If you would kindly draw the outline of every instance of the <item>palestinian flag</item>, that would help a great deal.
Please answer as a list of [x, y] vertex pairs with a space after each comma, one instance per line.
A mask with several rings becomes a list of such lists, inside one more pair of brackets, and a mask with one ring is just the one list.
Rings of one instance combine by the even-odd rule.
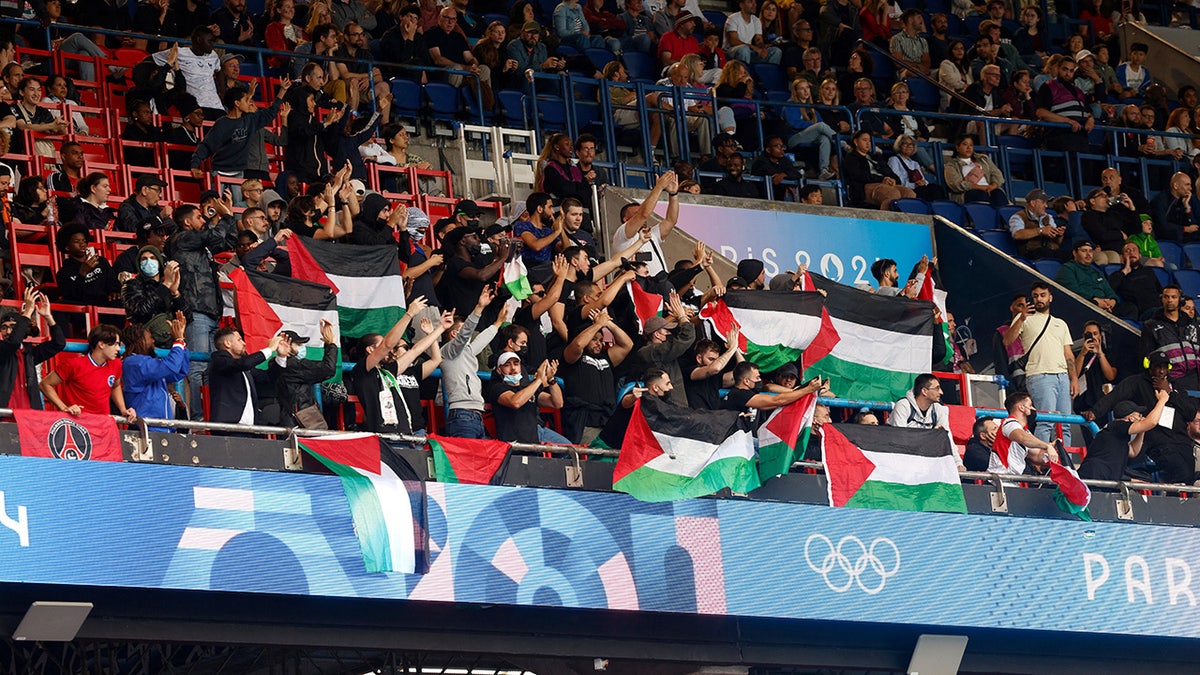
[[451, 483], [490, 484], [497, 478], [498, 471], [505, 466], [511, 447], [507, 442], [483, 439], [470, 439], [446, 437], [429, 434], [426, 439], [433, 453], [435, 475], [438, 482]]
[[1050, 477], [1057, 487], [1054, 497], [1059, 508], [1066, 513], [1079, 516], [1083, 520], [1092, 521], [1088, 508], [1090, 504], [1091, 496], [1090, 488], [1082, 481], [1075, 470], [1068, 468], [1057, 462], [1049, 462], [1050, 472]]
[[517, 301], [521, 301], [531, 296], [532, 292], [526, 267], [520, 255], [516, 254], [512, 259], [505, 263], [502, 269], [501, 283]]
[[899, 297], [884, 297], [831, 281], [815, 273], [812, 277], [816, 287], [826, 292], [824, 305], [830, 317], [833, 328], [840, 337], [828, 355], [817, 361], [805, 360], [804, 378], [820, 375], [831, 379], [831, 390], [841, 398], [877, 401], [896, 401], [909, 391], [917, 375], [930, 371], [934, 335], [933, 308], [929, 302]]
[[775, 410], [758, 431], [759, 445], [758, 453], [759, 457], [758, 470], [760, 480], [764, 482], [772, 477], [788, 473], [793, 462], [803, 455], [811, 434], [813, 417], [818, 398], [816, 393], [812, 393], [784, 407]]
[[644, 325], [651, 317], [660, 315], [664, 306], [663, 297], [659, 294], [645, 291], [637, 281], [632, 281], [627, 284], [626, 288], [630, 296], [637, 320], [639, 329], [639, 333], [644, 331]]
[[386, 334], [405, 313], [405, 292], [395, 245], [366, 246], [335, 243], [297, 236], [289, 239], [289, 250], [294, 278], [328, 286], [336, 296], [342, 331], [347, 337], [357, 338], [369, 333]]
[[672, 501], [705, 496], [726, 488], [738, 493], [747, 493], [761, 485], [754, 463], [754, 439], [737, 412], [723, 410], [698, 412], [671, 404], [651, 396], [642, 396], [636, 400], [625, 438], [613, 475], [613, 487], [642, 501], [655, 502]]
[[724, 338], [735, 324], [740, 327], [739, 345], [747, 360], [755, 364], [764, 372], [771, 372], [788, 363], [799, 361], [804, 354], [805, 363], [825, 357], [838, 341], [838, 335], [824, 310], [824, 297], [818, 293], [794, 292], [789, 293], [753, 291], [728, 291], [724, 296], [703, 308], [700, 314], [710, 325], [715, 333]]
[[953, 455], [954, 450], [944, 429], [913, 429], [884, 426], [845, 424], [824, 424], [822, 428], [822, 446], [831, 506], [912, 511], [940, 511], [966, 513], [965, 499]]
[[[307, 360], [320, 360], [323, 356], [320, 338], [320, 319], [330, 320], [334, 327], [335, 343], [339, 342], [339, 316], [336, 300], [330, 288], [320, 284], [239, 268], [230, 273], [236, 292], [237, 309], [248, 352], [264, 349], [269, 340], [282, 330], [292, 330], [301, 336], [311, 338], [304, 355]], [[340, 380], [341, 367], [335, 370], [334, 382]]]
[[424, 543], [418, 541], [416, 533], [423, 530], [419, 519], [415, 517], [409, 490], [404, 481], [408, 480], [420, 490], [415, 472], [374, 434], [361, 433], [317, 438], [299, 438], [299, 445], [341, 478], [367, 572], [392, 572], [413, 573], [417, 571], [418, 550], [424, 551]]

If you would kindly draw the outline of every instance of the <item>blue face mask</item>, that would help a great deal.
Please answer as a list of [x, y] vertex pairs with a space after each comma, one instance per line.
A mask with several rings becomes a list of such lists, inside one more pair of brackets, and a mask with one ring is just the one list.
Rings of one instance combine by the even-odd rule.
[[504, 375], [503, 379], [506, 384], [513, 385], [519, 385], [521, 382], [521, 375], [517, 374], [513, 375]]
[[141, 260], [139, 266], [141, 271], [146, 275], [151, 277], [156, 276], [159, 272], [159, 264], [158, 259], [150, 258]]

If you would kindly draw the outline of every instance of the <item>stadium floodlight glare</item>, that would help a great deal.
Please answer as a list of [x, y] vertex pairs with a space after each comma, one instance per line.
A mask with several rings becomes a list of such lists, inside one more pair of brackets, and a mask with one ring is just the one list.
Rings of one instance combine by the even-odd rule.
[[910, 675], [957, 675], [968, 639], [966, 636], [922, 634], [918, 640], [906, 672]]
[[20, 641], [65, 642], [74, 640], [80, 628], [93, 608], [93, 604], [89, 602], [34, 601], [30, 606], [13, 635], [14, 640]]

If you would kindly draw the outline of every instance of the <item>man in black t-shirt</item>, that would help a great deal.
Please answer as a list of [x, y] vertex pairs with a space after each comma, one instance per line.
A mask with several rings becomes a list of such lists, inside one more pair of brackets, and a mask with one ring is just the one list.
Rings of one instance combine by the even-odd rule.
[[621, 447], [632, 416], [632, 408], [637, 398], [643, 396], [653, 396], [665, 401], [668, 393], [674, 388], [669, 375], [663, 368], [652, 367], [642, 377], [641, 386], [636, 386], [628, 393], [624, 395], [592, 445], [595, 446], [616, 449]]
[[557, 361], [544, 361], [537, 369], [532, 378], [523, 374], [521, 357], [513, 352], [504, 352], [499, 358], [491, 380], [484, 388], [484, 398], [492, 407], [498, 439], [511, 442], [571, 444], [569, 440], [556, 432], [539, 424], [539, 407], [563, 408], [562, 391], [555, 378], [557, 371]]
[[[612, 413], [616, 394], [614, 369], [622, 363], [632, 350], [634, 341], [611, 318], [606, 310], [592, 312], [592, 322], [566, 348], [563, 355], [565, 392], [565, 406], [563, 414], [564, 432], [572, 441], [586, 445], [595, 439]], [[614, 339], [611, 347], [606, 346], [603, 332], [606, 328]]]
[[798, 400], [807, 394], [821, 390], [826, 386], [819, 377], [814, 378], [803, 386], [785, 393], [775, 395], [760, 393], [763, 383], [758, 366], [748, 361], [742, 361], [733, 370], [734, 385], [721, 400], [721, 409], [740, 410], [753, 413], [757, 424], [757, 411], [768, 411], [783, 407]]
[[454, 311], [456, 315], [466, 316], [470, 314], [480, 293], [485, 285], [495, 280], [508, 256], [510, 250], [507, 243], [501, 243], [497, 249], [495, 258], [485, 266], [477, 266], [474, 257], [480, 254], [481, 241], [478, 229], [458, 227], [448, 233], [444, 240], [444, 251], [453, 252], [446, 260], [446, 269], [437, 288], [437, 295], [443, 307]]
[[739, 329], [735, 326], [726, 338], [726, 348], [723, 352], [715, 341], [705, 339], [698, 341], [691, 356], [692, 362], [681, 369], [689, 374], [685, 383], [688, 405], [693, 409], [705, 409], [714, 410], [722, 408], [719, 390], [733, 385], [733, 374], [726, 370], [731, 359], [740, 364], [744, 358], [739, 349]]
[[1078, 470], [1080, 477], [1090, 479], [1119, 481], [1124, 479], [1125, 469], [1129, 459], [1136, 457], [1141, 453], [1145, 433], [1157, 425], [1169, 397], [1169, 392], [1164, 389], [1155, 390], [1156, 402], [1154, 408], [1143, 417], [1144, 409], [1129, 401], [1123, 401], [1114, 406], [1114, 420], [1107, 424], [1088, 446], [1086, 456]]

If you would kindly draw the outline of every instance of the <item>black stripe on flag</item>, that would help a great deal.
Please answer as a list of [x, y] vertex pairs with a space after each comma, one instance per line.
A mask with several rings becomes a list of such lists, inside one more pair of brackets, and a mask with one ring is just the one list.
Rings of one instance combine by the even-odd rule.
[[816, 292], [767, 293], [750, 290], [730, 290], [722, 297], [730, 309], [743, 309], [770, 312], [781, 312], [820, 317], [825, 301], [824, 296]]
[[900, 296], [886, 297], [833, 281], [820, 275], [809, 272], [815, 287], [825, 291], [824, 305], [831, 317], [856, 324], [909, 335], [933, 335], [933, 303]]
[[301, 242], [324, 271], [350, 277], [377, 277], [400, 274], [396, 245], [363, 245], [345, 244], [306, 238]]
[[244, 270], [248, 279], [265, 301], [305, 310], [326, 311], [337, 310], [336, 298], [330, 288], [321, 284], [250, 270]]
[[860, 449], [873, 452], [936, 458], [950, 455], [953, 451], [947, 431], [943, 429], [917, 429], [879, 425], [846, 424], [840, 423], [832, 426]]
[[642, 396], [641, 401], [641, 411], [650, 429], [654, 432], [676, 438], [685, 438], [717, 446], [740, 427], [740, 416], [738, 411], [726, 410], [709, 410], [698, 412], [666, 402], [654, 396]]

